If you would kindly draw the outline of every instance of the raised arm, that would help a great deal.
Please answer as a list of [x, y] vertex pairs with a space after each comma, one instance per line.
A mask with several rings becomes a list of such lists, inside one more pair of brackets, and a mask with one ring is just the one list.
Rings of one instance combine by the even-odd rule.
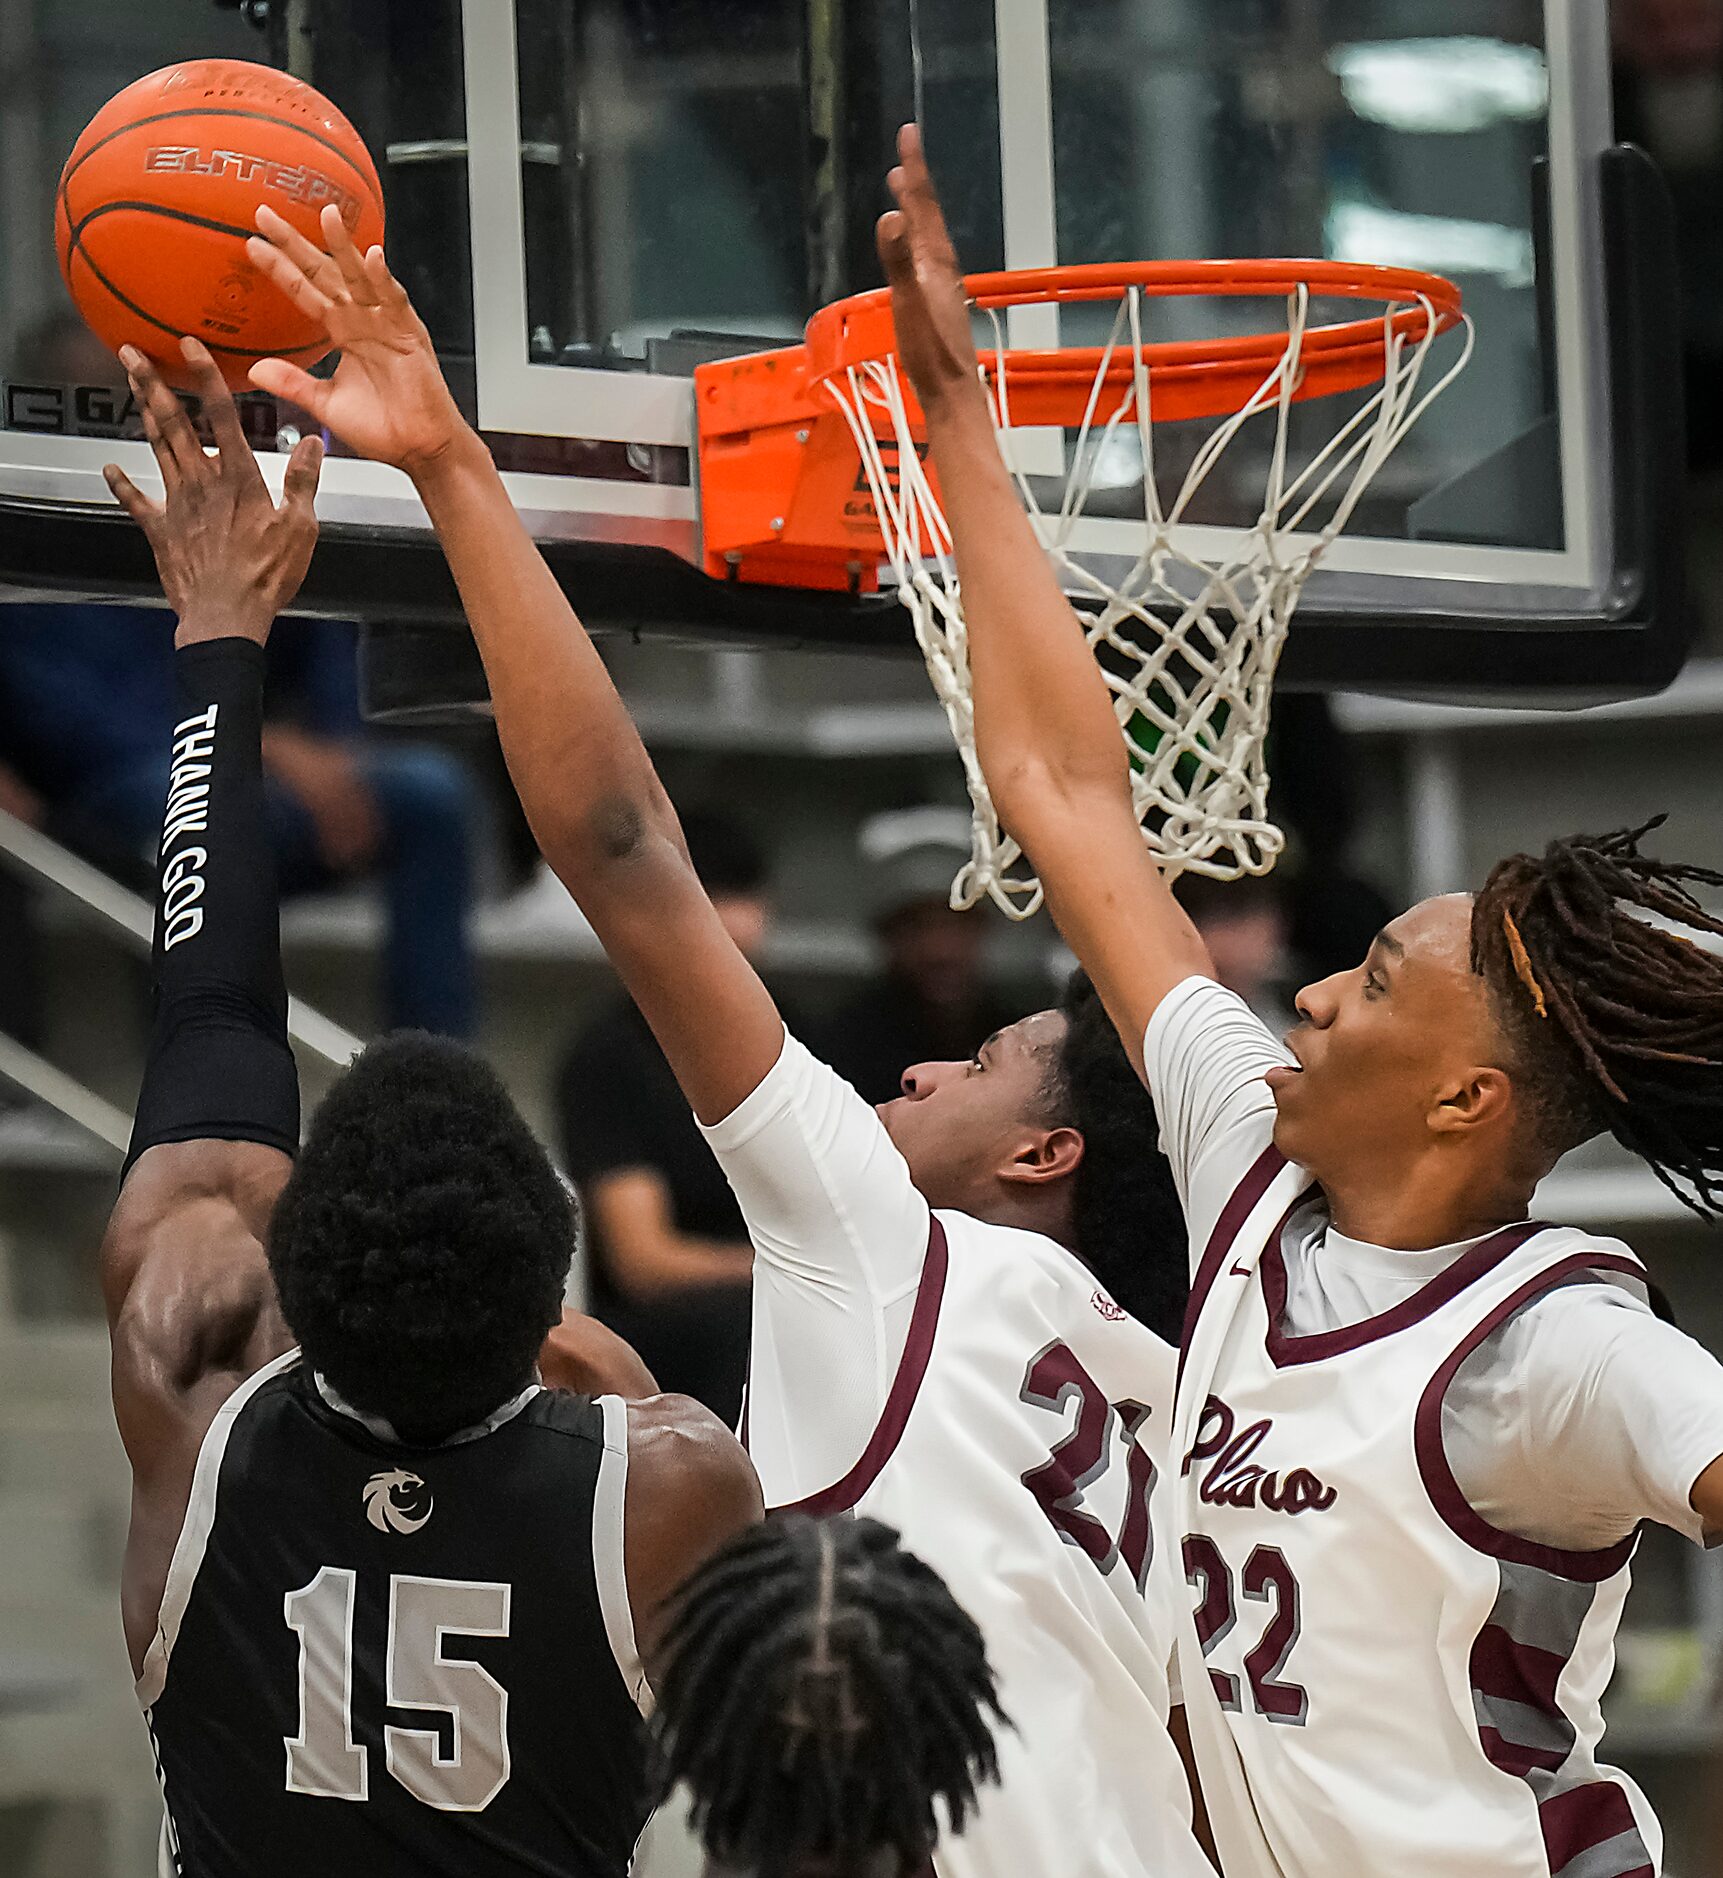
[[958, 263], [913, 125], [899, 133], [900, 166], [889, 177], [897, 208], [881, 218], [877, 240], [891, 288], [899, 354], [926, 417], [931, 453], [953, 539], [968, 624], [978, 755], [1002, 823], [1022, 846], [1045, 886], [1048, 907], [1067, 942], [1086, 967], [1138, 1068], [1147, 1022], [1164, 994], [1190, 975], [1211, 973], [1205, 947], [1148, 855], [1132, 808], [1125, 751], [1103, 679], [1028, 518], [1001, 455], [981, 382]]
[[265, 209], [258, 220], [268, 239], [249, 243], [251, 258], [331, 333], [343, 356], [333, 380], [319, 381], [278, 359], [260, 363], [251, 374], [258, 385], [306, 408], [357, 451], [411, 474], [442, 542], [485, 666], [504, 754], [540, 850], [580, 905], [654, 1032], [698, 1116], [712, 1122], [730, 1112], [762, 1080], [782, 1049], [783, 1027], [768, 993], [713, 911], [689, 861], [674, 812], [603, 663], [519, 518], [485, 446], [456, 410], [426, 331], [377, 249], [361, 258], [334, 210], [323, 216], [325, 255]]
[[261, 1243], [298, 1137], [299, 1089], [287, 1036], [277, 897], [264, 812], [261, 747], [264, 647], [276, 614], [296, 593], [313, 551], [320, 444], [308, 439], [288, 462], [280, 508], [270, 497], [213, 361], [194, 340], [184, 352], [220, 449], [208, 457], [180, 403], [138, 353], [125, 356], [165, 488], [159, 505], [114, 467], [106, 473], [117, 498], [148, 535], [177, 624], [175, 660], [183, 703], [172, 735], [170, 780], [160, 848], [154, 954], [155, 1019], [126, 1171], [102, 1250], [101, 1277], [113, 1346], [112, 1384], [116, 1418], [133, 1467], [134, 1495], [123, 1595], [127, 1639], [136, 1665], [153, 1633], [169, 1562], [187, 1504], [199, 1443], [218, 1409], [242, 1380], [288, 1346]]

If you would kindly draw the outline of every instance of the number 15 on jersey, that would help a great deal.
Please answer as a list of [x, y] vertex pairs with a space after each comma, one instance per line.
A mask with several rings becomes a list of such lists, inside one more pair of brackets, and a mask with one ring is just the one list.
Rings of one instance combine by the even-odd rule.
[[[508, 1692], [481, 1664], [444, 1654], [449, 1637], [506, 1638], [509, 1633], [511, 1589], [508, 1584], [390, 1575], [384, 1699], [389, 1708], [440, 1713], [450, 1717], [450, 1752], [438, 1730], [387, 1724], [383, 1730], [387, 1773], [420, 1802], [442, 1811], [479, 1812], [489, 1806], [509, 1779]], [[284, 1598], [284, 1620], [298, 1638], [298, 1734], [285, 1739], [287, 1791], [347, 1801], [366, 1801], [370, 1790], [370, 1751], [355, 1740], [353, 1732], [355, 1571], [324, 1566], [309, 1583]]]

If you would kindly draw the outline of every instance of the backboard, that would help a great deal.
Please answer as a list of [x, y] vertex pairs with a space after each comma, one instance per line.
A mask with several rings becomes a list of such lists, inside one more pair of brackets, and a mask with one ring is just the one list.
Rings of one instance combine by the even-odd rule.
[[[135, 591], [150, 572], [141, 543], [113, 512], [99, 466], [116, 455], [143, 482], [149, 461], [111, 377], [62, 319], [48, 223], [53, 175], [82, 121], [118, 83], [179, 56], [232, 50], [287, 66], [327, 91], [370, 141], [386, 183], [393, 260], [430, 323], [452, 376], [582, 614], [596, 629], [823, 645], [911, 646], [894, 600], [760, 590], [702, 575], [691, 372], [698, 362], [791, 341], [818, 305], [878, 281], [871, 234], [897, 122], [918, 115], [967, 268], [1143, 258], [1311, 255], [1418, 266], [1456, 279], [1478, 328], [1473, 361], [1403, 448], [1305, 596], [1283, 681], [1457, 696], [1588, 698], [1652, 689], [1674, 676], [1687, 642], [1678, 527], [1682, 448], [1676, 287], [1662, 188], [1642, 157], [1612, 150], [1607, 7], [1594, 0], [398, 0], [357, 10], [333, 0], [272, 0], [263, 32], [247, 39], [234, 14], [179, 0], [131, 23], [136, 70], [96, 71], [92, 93], [10, 130], [0, 363], [0, 580]], [[370, 621], [372, 703], [389, 713], [483, 698], [481, 680], [422, 511], [401, 475], [336, 456], [324, 472], [325, 537], [306, 600]], [[1276, 305], [1180, 301], [1158, 310], [1168, 338], [1282, 324]], [[1102, 500], [1076, 545], [1091, 560], [1131, 553], [1133, 461], [1118, 464], [1116, 514]], [[1200, 529], [1251, 524], [1249, 449], [1205, 493]], [[1029, 307], [1013, 314], [1013, 344], [1092, 340], [1079, 310]], [[1058, 432], [1035, 436], [1027, 468], [1057, 485], [1067, 448]], [[260, 398], [247, 420], [264, 447], [295, 424]]]

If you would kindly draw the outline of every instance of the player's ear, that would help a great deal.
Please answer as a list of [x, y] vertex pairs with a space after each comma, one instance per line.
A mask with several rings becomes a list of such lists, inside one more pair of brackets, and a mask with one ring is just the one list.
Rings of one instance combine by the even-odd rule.
[[1037, 1183], [1064, 1178], [1073, 1173], [1083, 1157], [1085, 1140], [1079, 1130], [1062, 1126], [1027, 1132], [1002, 1171], [1003, 1178], [1014, 1181]]
[[1429, 1115], [1429, 1125], [1434, 1133], [1451, 1135], [1496, 1122], [1506, 1116], [1512, 1104], [1512, 1084], [1507, 1072], [1495, 1067], [1473, 1067], [1459, 1076], [1439, 1096]]

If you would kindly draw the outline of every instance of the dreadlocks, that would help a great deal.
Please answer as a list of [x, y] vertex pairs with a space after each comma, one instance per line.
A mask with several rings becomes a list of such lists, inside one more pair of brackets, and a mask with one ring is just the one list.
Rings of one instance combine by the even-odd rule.
[[658, 1708], [667, 1786], [684, 1780], [692, 1791], [694, 1824], [715, 1862], [756, 1878], [791, 1878], [815, 1865], [831, 1878], [898, 1877], [921, 1869], [946, 1822], [960, 1832], [980, 1786], [998, 1777], [991, 1719], [1003, 1719], [980, 1632], [932, 1569], [899, 1546], [896, 1533], [876, 1521], [785, 1514], [745, 1533], [708, 1563], [679, 1592], [668, 1638], [669, 1663]]
[[1527, 1071], [1540, 1144], [1554, 1156], [1605, 1130], [1647, 1163], [1667, 1187], [1703, 1216], [1723, 1212], [1723, 961], [1671, 926], [1723, 937], [1723, 921], [1703, 910], [1692, 889], [1723, 886], [1723, 873], [1662, 861], [1641, 853], [1639, 842], [1664, 821], [1659, 817], [1635, 829], [1554, 842], [1540, 859], [1518, 854], [1499, 863], [1474, 904], [1471, 929], [1472, 967], [1483, 975], [1515, 1056]]

